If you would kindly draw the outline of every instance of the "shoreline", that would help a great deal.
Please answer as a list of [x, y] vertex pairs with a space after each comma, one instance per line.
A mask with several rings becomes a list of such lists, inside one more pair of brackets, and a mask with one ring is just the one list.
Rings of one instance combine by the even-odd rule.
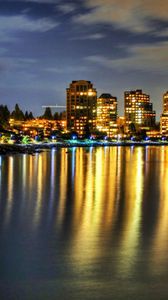
[[164, 141], [163, 142], [153, 141], [138, 142], [119, 141], [115, 142], [101, 141], [94, 141], [86, 143], [87, 142], [70, 142], [68, 141], [64, 143], [62, 142], [49, 143], [29, 144], [0, 144], [0, 155], [13, 154], [33, 154], [42, 152], [42, 151], [47, 149], [49, 150], [53, 148], [60, 149], [58, 148], [63, 148], [86, 147], [122, 147], [128, 146], [126, 147], [139, 146], [143, 147], [150, 146], [168, 146], [168, 142]]

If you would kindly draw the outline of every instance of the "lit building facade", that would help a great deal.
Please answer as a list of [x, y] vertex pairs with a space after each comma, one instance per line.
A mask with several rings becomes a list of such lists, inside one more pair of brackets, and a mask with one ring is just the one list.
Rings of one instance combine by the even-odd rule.
[[97, 100], [97, 128], [99, 131], [107, 133], [108, 138], [109, 137], [113, 137], [117, 132], [117, 98], [112, 96], [111, 94], [102, 94]]
[[67, 90], [67, 100], [66, 104], [67, 108], [67, 129], [73, 131], [77, 132], [79, 136], [83, 136], [87, 133], [86, 132], [91, 130], [95, 130], [96, 126], [96, 112], [97, 96], [97, 92], [95, 88], [93, 88], [93, 84], [89, 81], [81, 80], [77, 81], [72, 81], [72, 82]]
[[150, 101], [150, 96], [142, 92], [142, 90], [137, 90], [133, 91], [126, 91], [124, 94], [125, 112], [125, 116], [126, 126], [127, 126], [132, 123], [138, 128], [151, 128], [155, 126], [155, 122], [156, 114], [154, 110], [153, 112], [153, 105]]
[[163, 96], [163, 112], [160, 119], [160, 127], [161, 135], [168, 136], [168, 90]]
[[9, 119], [10, 129], [13, 131], [17, 133], [23, 132], [21, 133], [26, 134], [27, 134], [33, 137], [39, 133], [39, 132], [43, 133], [44, 137], [50, 136], [51, 132], [56, 130], [60, 130], [60, 128], [64, 131], [66, 127], [66, 120], [55, 120], [39, 119], [38, 118], [34, 119], [25, 121], [17, 121], [13, 119]]

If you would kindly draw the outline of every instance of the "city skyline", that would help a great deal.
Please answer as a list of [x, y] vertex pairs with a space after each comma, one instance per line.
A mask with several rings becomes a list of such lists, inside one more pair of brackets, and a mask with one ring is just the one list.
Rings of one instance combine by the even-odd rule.
[[[41, 106], [41, 112], [39, 109], [39, 114], [37, 115], [31, 107], [27, 106], [26, 110], [24, 106], [25, 105], [18, 103], [13, 103], [12, 106], [2, 102], [1, 101], [0, 105], [5, 106], [9, 109], [11, 113], [15, 108], [16, 105], [20, 105], [19, 106], [23, 112], [31, 112], [33, 113], [35, 118], [37, 117], [37, 118], [43, 115], [44, 111], [46, 108], [50, 108], [52, 113], [58, 112], [59, 113], [66, 112], [67, 106], [67, 99], [65, 99], [65, 102], [60, 105], [59, 105], [56, 103], [50, 103]], [[97, 91], [97, 104], [99, 99], [103, 95], [111, 95], [112, 98], [116, 98], [117, 100], [117, 116], [120, 117], [124, 117], [125, 115], [125, 94], [128, 93], [133, 93], [133, 94], [139, 91], [144, 92], [146, 92], [144, 90], [137, 88], [139, 89], [132, 90], [134, 89], [130, 89], [129, 91], [123, 91], [123, 99], [121, 100], [120, 101], [116, 95], [112, 95], [109, 93], [104, 93], [100, 95], [99, 95]], [[160, 119], [165, 109], [164, 104], [164, 96], [168, 94], [168, 91], [165, 91], [162, 95], [162, 100], [160, 109], [161, 113], [159, 114], [158, 115], [158, 111], [155, 110], [156, 118], [156, 122], [160, 121]], [[72, 82], [78, 82], [82, 81], [87, 82], [92, 82], [83, 79], [81, 80], [72, 80]], [[118, 110], [118, 106], [120, 106], [120, 108], [122, 104], [122, 114], [121, 115], [121, 111]], [[146, 93], [146, 95], [150, 98], [151, 95]], [[153, 105], [153, 103], [151, 99], [150, 100], [152, 107]], [[99, 90], [95, 87], [97, 86], [94, 86], [96, 90]], [[70, 88], [66, 88], [66, 92], [68, 89]], [[69, 85], [71, 84], [70, 82]]]
[[103, 93], [109, 93], [118, 98], [118, 109], [119, 115], [123, 115], [124, 109], [124, 91], [142, 89], [151, 96], [151, 102], [159, 120], [163, 107], [163, 94], [167, 91], [168, 59], [168, 22], [167, 15], [168, 3], [163, 0], [161, 6], [159, 1], [135, 1], [129, 1], [123, 4], [122, 1], [110, 0], [97, 0], [93, 2], [89, 0], [81, 1], [27, 0], [0, 1], [0, 36], [1, 40], [0, 51], [0, 102], [8, 105], [11, 110], [17, 102], [25, 110], [31, 110], [37, 115], [41, 114], [43, 105], [63, 105], [66, 101], [66, 89], [71, 81], [84, 79], [92, 81], [97, 90], [99, 96]]

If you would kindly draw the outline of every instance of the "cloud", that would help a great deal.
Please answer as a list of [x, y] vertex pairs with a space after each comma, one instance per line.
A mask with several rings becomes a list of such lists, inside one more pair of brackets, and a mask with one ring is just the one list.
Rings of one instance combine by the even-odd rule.
[[61, 1], [59, 0], [20, 0], [18, 1], [25, 2], [31, 2], [29, 3], [33, 2], [38, 3], [43, 3], [50, 4], [51, 3], [56, 4], [56, 3]]
[[156, 33], [159, 37], [164, 37], [162, 38], [166, 37], [164, 38], [168, 37], [168, 28], [164, 29]]
[[76, 10], [76, 6], [72, 3], [67, 3], [69, 4], [64, 3], [66, 4], [61, 4], [56, 7], [62, 12], [66, 14], [70, 13]]
[[146, 71], [167, 72], [168, 68], [168, 42], [163, 42], [156, 45], [150, 45], [132, 46], [129, 50], [129, 57], [115, 58], [108, 58], [104, 56], [98, 55], [89, 56], [85, 58], [86, 60], [91, 62], [102, 66], [107, 68], [116, 69], [120, 71], [128, 71], [132, 70], [139, 71]]
[[44, 70], [45, 71], [50, 73], [61, 74], [72, 74], [70, 73], [74, 74], [75, 72], [75, 74], [79, 72], [88, 72], [89, 70], [87, 66], [64, 66], [63, 68], [49, 67]]
[[153, 26], [150, 21], [153, 20], [167, 21], [168, 1], [164, 0], [161, 2], [157, 0], [124, 0], [126, 1], [120, 0], [85, 0], [86, 9], [87, 7], [91, 10], [86, 13], [81, 15], [77, 15], [74, 19], [75, 22], [81, 23], [86, 25], [93, 24], [98, 24], [102, 23], [111, 24], [117, 28], [127, 29], [131, 31], [140, 33], [147, 32], [151, 32], [154, 30]]
[[16, 16], [0, 16], [0, 34], [2, 34], [8, 32], [21, 31], [36, 32], [46, 32], [55, 28], [59, 25], [59, 23], [51, 20], [52, 19], [47, 18], [35, 19], [37, 20], [31, 19], [23, 15], [18, 15]]
[[106, 37], [106, 35], [101, 33], [93, 33], [95, 34], [90, 34], [77, 37], [72, 38], [71, 40], [97, 40], [102, 39]]
[[32, 4], [31, 3], [47, 4], [51, 5], [50, 4], [56, 5], [54, 4], [60, 3], [61, 0], [7, 0], [3, 2], [15, 2], [13, 3], [17, 2], [21, 2], [26, 3], [30, 4], [28, 3]]
[[7, 71], [16, 70], [28, 69], [28, 67], [32, 68], [32, 64], [34, 66], [37, 61], [37, 60], [30, 58], [18, 58], [10, 56], [5, 56], [1, 55], [0, 60], [0, 65], [3, 66], [3, 70]]

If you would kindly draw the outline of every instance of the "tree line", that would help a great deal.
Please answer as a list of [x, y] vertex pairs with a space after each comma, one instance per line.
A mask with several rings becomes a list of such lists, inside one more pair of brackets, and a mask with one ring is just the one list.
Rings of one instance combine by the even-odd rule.
[[[25, 121], [34, 119], [33, 113], [31, 112], [25, 111], [25, 113], [21, 110], [18, 104], [16, 104], [14, 109], [11, 113], [9, 110], [7, 106], [8, 105], [0, 105], [0, 128], [6, 128], [7, 125], [8, 127], [9, 121], [10, 117], [11, 118], [17, 121]], [[55, 120], [63, 119], [65, 112], [57, 113], [59, 112], [52, 114], [50, 107], [46, 107], [46, 108], [43, 115], [39, 116], [38, 118], [42, 119]]]

